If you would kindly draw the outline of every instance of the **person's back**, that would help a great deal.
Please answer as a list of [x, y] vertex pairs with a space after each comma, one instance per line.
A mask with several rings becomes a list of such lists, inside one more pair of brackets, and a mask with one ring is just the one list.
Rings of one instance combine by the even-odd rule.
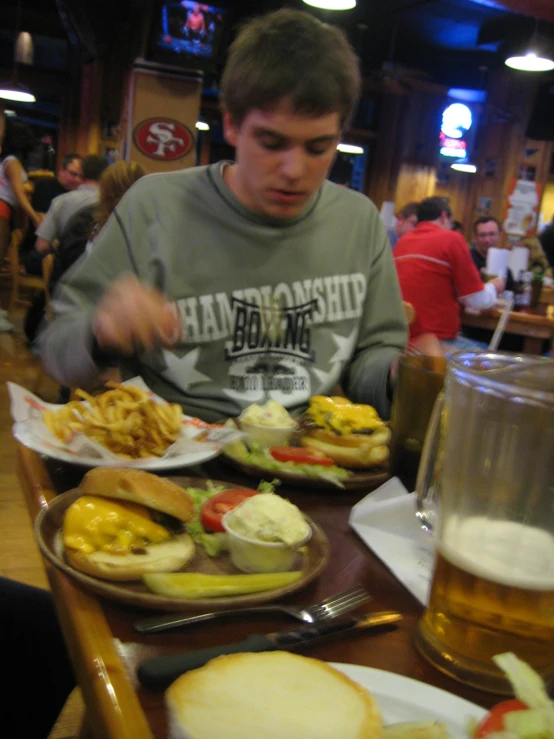
[[[495, 286], [485, 287], [473, 262], [463, 236], [450, 230], [451, 213], [446, 202], [440, 198], [429, 198], [421, 202], [418, 213], [419, 225], [399, 241], [394, 250], [394, 258], [403, 298], [415, 307], [415, 319], [410, 328], [410, 336], [415, 337], [425, 333], [433, 333], [439, 340], [451, 342], [456, 340], [461, 327], [460, 308], [459, 302], [474, 302], [480, 309], [492, 306], [496, 298]], [[498, 281], [497, 286], [503, 288]]]

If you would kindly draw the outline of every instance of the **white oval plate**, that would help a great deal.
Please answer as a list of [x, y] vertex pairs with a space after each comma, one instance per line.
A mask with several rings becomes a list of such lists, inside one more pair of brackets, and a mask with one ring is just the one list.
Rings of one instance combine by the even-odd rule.
[[127, 467], [146, 470], [169, 470], [187, 467], [207, 461], [219, 455], [221, 451], [219, 445], [209, 442], [196, 442], [198, 449], [184, 454], [161, 458], [155, 457], [135, 460], [103, 458], [79, 455], [54, 445], [34, 434], [27, 423], [21, 422], [13, 424], [12, 431], [14, 437], [25, 446], [48, 457], [73, 464], [89, 467], [103, 466], [108, 467]]
[[385, 725], [395, 723], [413, 721], [439, 721], [445, 724], [451, 739], [468, 739], [468, 723], [473, 720], [478, 721], [488, 712], [479, 706], [438, 688], [398, 674], [358, 665], [341, 663], [330, 663], [331, 666], [339, 670], [363, 687], [371, 691], [382, 713]]

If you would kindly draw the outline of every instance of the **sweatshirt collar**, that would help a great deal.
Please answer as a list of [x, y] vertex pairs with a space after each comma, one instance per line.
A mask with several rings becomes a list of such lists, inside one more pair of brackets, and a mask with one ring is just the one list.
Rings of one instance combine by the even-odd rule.
[[245, 206], [234, 194], [223, 179], [223, 171], [225, 167], [234, 163], [230, 161], [222, 161], [208, 167], [208, 176], [214, 186], [223, 200], [234, 210], [252, 222], [268, 226], [279, 228], [287, 228], [303, 221], [310, 215], [317, 206], [321, 196], [322, 188], [317, 191], [308, 202], [302, 212], [294, 218], [279, 218], [266, 215]]

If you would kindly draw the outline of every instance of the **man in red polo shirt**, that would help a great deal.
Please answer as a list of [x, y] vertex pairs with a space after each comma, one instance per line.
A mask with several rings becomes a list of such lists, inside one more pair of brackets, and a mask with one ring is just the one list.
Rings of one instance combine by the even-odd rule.
[[502, 278], [492, 280], [484, 285], [471, 257], [467, 244], [461, 235], [451, 230], [452, 214], [445, 198], [431, 197], [420, 202], [418, 209], [418, 226], [399, 240], [393, 253], [403, 298], [415, 307], [415, 319], [409, 328], [412, 340], [425, 333], [435, 334], [445, 349], [458, 348], [481, 348], [481, 344], [459, 335], [461, 325], [460, 304], [474, 310], [482, 310], [493, 306], [499, 293], [503, 292], [505, 284]]

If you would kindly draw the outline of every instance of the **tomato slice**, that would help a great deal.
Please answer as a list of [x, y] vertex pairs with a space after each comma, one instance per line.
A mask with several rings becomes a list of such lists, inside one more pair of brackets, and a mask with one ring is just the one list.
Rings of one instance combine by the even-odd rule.
[[523, 710], [527, 710], [527, 705], [521, 701], [516, 699], [512, 699], [501, 702], [493, 707], [489, 713], [484, 717], [478, 725], [474, 735], [475, 739], [482, 739], [492, 733], [500, 732], [504, 730], [504, 715], [511, 712]]
[[316, 450], [300, 447], [288, 447], [274, 447], [270, 448], [270, 453], [272, 457], [278, 461], [285, 462], [289, 461], [301, 464], [305, 464], [320, 465], [328, 467], [333, 465], [334, 461], [329, 457], [323, 453]]
[[200, 515], [201, 523], [206, 530], [214, 532], [225, 532], [221, 521], [222, 517], [229, 511], [237, 506], [246, 499], [259, 493], [257, 491], [246, 489], [231, 489], [220, 492], [208, 499], [202, 506]]

